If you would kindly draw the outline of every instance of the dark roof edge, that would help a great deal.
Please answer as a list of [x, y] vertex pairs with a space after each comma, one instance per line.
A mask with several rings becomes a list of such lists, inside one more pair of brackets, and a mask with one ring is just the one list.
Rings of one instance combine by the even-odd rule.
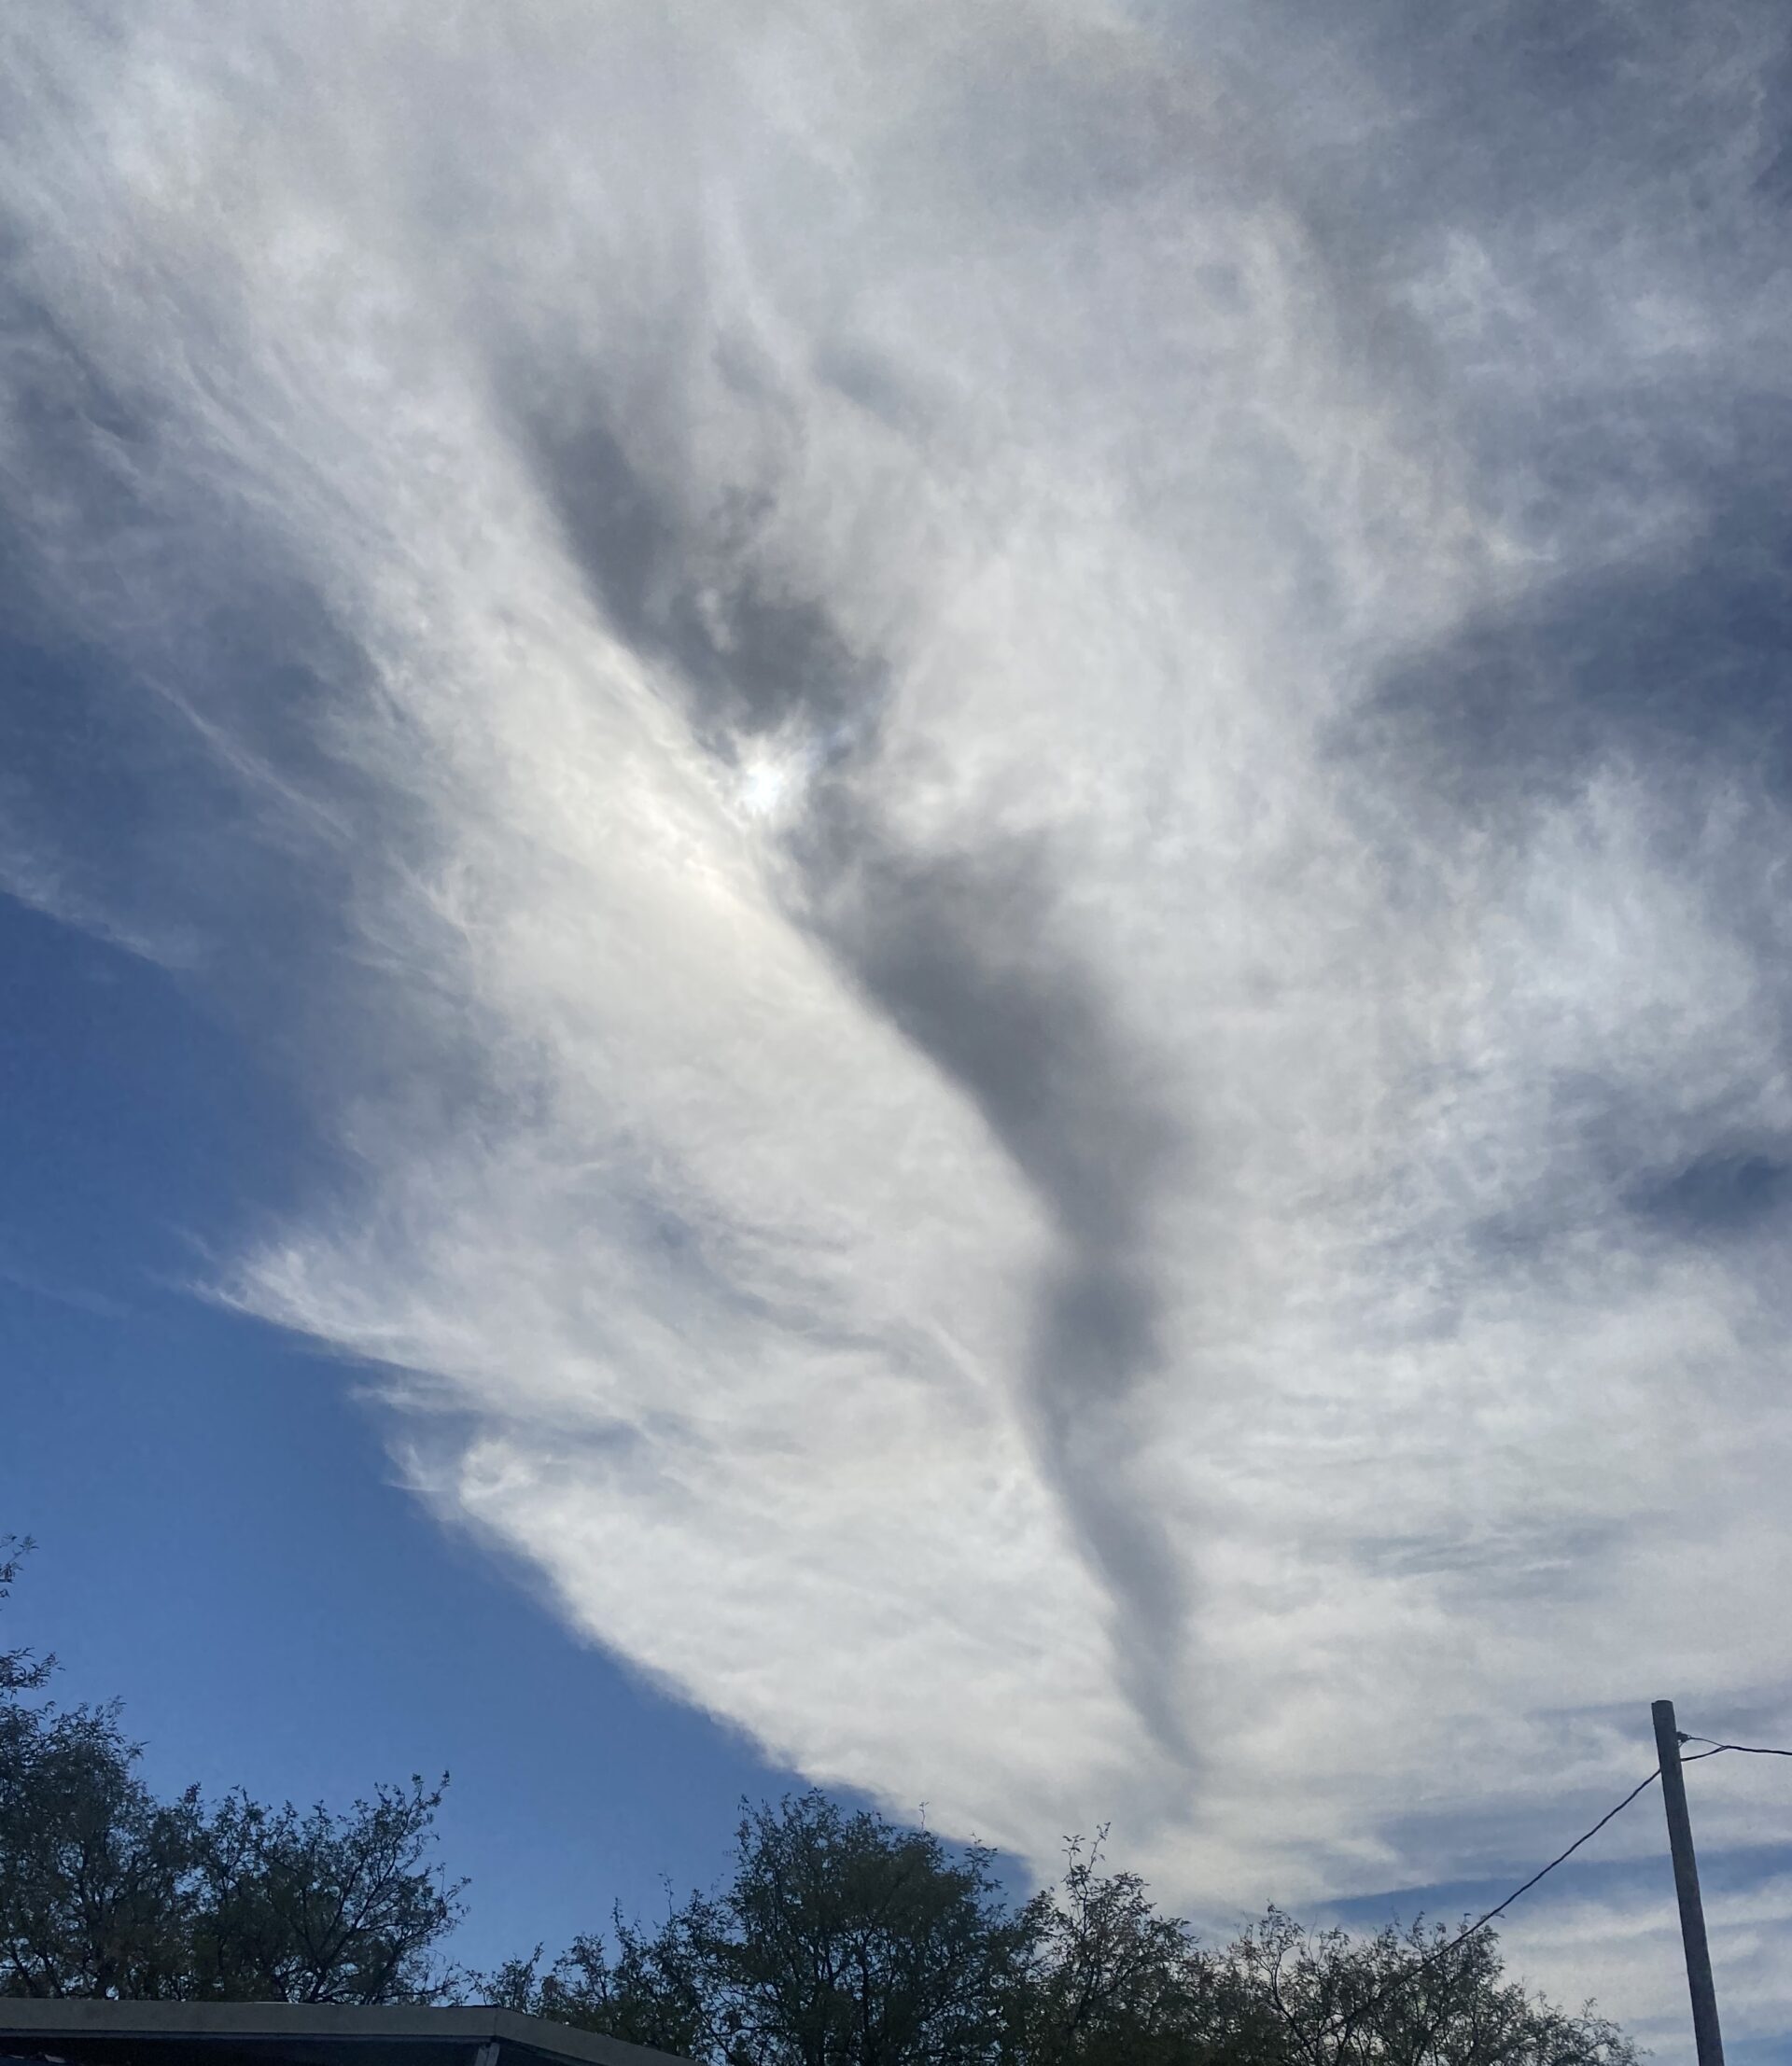
[[14, 2036], [39, 2040], [50, 2034], [216, 2040], [268, 2038], [461, 2042], [471, 2045], [493, 2040], [531, 2050], [544, 2059], [575, 2062], [575, 2066], [690, 2066], [675, 2056], [492, 2005], [364, 2007], [340, 2004], [244, 2002], [143, 2002], [70, 1998], [0, 1998], [0, 2044]]

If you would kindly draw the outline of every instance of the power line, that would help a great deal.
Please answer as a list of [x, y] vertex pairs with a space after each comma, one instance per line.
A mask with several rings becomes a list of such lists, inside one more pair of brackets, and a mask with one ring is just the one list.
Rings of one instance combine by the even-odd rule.
[[1356, 2028], [1392, 1992], [1410, 1982], [1429, 1966], [1460, 1947], [1586, 1844], [1661, 1776], [1659, 1766], [1562, 1851], [1500, 1903], [1452, 1938], [1390, 1977], [1349, 2016], [1337, 2038], [1340, 2052]]
[[1694, 1762], [1728, 1752], [1792, 1757], [1792, 1750], [1787, 1750], [1718, 1742], [1701, 1737], [1678, 1733], [1678, 1740], [1683, 1743], [1693, 1742], [1710, 1744], [1712, 1748], [1696, 1753], [1681, 1762]]
[[1619, 1802], [1557, 1857], [1552, 1860], [1498, 1905], [1463, 1931], [1457, 1937], [1422, 1959], [1411, 1970], [1416, 1972], [1454, 1948], [1491, 1921], [1603, 1829], [1660, 1776], [1659, 1765]]
[[[1662, 1775], [1659, 1766], [1627, 1795], [1563, 1851], [1502, 1901], [1449, 1942], [1421, 1959], [1400, 1977], [1407, 1979], [1448, 1954], [1481, 1930], [1601, 1831]], [[1679, 1743], [1700, 1742], [1712, 1746], [1680, 1762], [1695, 1762], [1728, 1752], [1792, 1757], [1792, 1751], [1719, 1742], [1676, 1731]], [[1365, 2013], [1378, 2003], [1383, 1989], [1365, 2006]]]
[[[1453, 1949], [1497, 1917], [1597, 1834], [1660, 1776], [1659, 1765], [1630, 1794], [1557, 1857], [1448, 1944], [1434, 1951], [1410, 1970], [1415, 1972]], [[1678, 1741], [1705, 1743], [1713, 1746], [1681, 1761], [1691, 1762], [1729, 1752], [1792, 1757], [1792, 1751], [1724, 1743], [1677, 1731]]]
[[[1659, 1764], [1627, 1794], [1557, 1856], [1500, 1902], [1453, 1937], [1389, 1978], [1349, 2016], [1337, 2040], [1346, 2044], [1356, 2026], [1380, 2004], [1384, 1997], [1449, 1954], [1491, 1923], [1557, 1867], [1569, 1859], [1663, 1775]], [[1724, 1743], [1675, 1731], [1678, 1743], [1702, 1743], [1711, 1747], [1682, 1758], [1682, 1765], [1730, 1752], [1792, 1757], [1792, 1750]]]

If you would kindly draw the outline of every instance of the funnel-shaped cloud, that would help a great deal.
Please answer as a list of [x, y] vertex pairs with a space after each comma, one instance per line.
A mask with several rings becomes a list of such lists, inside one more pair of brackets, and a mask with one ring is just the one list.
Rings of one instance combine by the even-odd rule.
[[1786, 508], [1786, 62], [1774, 9], [1360, 9], [1326, 37], [1275, 6], [1171, 19], [1064, 1], [959, 19], [930, 8], [634, 8], [231, 12], [163, 1], [9, 20], [4, 66], [8, 707], [7, 886], [189, 969], [292, 1060], [343, 1159], [340, 1186], [239, 1252], [222, 1293], [381, 1369], [419, 1492], [539, 1564], [579, 1627], [807, 1770], [1034, 1851], [1101, 1818], [1180, 1897], [1216, 1910], [1519, 1864], [1633, 1767], [1649, 1696], [1784, 1718], [1785, 1242], [1792, 1203]]

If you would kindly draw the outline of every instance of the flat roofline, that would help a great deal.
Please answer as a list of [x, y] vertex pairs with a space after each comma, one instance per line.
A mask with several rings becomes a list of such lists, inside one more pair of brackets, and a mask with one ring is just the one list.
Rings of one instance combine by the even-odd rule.
[[580, 2066], [691, 2066], [675, 2056], [493, 2005], [364, 2007], [340, 2004], [245, 2002], [146, 2002], [65, 1998], [0, 1998], [0, 2048], [14, 2038], [40, 2045], [56, 2037], [206, 2044], [280, 2043], [423, 2045], [497, 2044], [540, 2060]]

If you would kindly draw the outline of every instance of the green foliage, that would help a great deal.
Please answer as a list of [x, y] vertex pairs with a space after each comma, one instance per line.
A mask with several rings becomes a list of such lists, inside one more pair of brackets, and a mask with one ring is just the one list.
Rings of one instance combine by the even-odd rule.
[[189, 1858], [193, 1911], [188, 1934], [189, 1991], [202, 1998], [361, 2003], [436, 2001], [454, 1989], [455, 1976], [437, 1970], [431, 1953], [459, 1919], [461, 1884], [444, 1886], [427, 1865], [427, 1849], [446, 1779], [428, 1791], [415, 1775], [407, 1788], [385, 1787], [339, 1816], [317, 1805], [302, 1815], [289, 1803], [272, 1810], [240, 1792], [228, 1795], [207, 1817], [197, 1810]]
[[[161, 1803], [143, 1784], [116, 1706], [61, 1710], [45, 1696], [54, 1659], [0, 1651], [0, 1993], [371, 2003], [480, 1997], [713, 2066], [1634, 2066], [1634, 2047], [1590, 2009], [1570, 2016], [1505, 1980], [1491, 1931], [1460, 1941], [1436, 1924], [1355, 1937], [1337, 1929], [1309, 1933], [1275, 1909], [1230, 1946], [1203, 1947], [1184, 1920], [1160, 1912], [1141, 1878], [1104, 1868], [1100, 1844], [1070, 1843], [1061, 1878], [1016, 1907], [1003, 1896], [990, 1852], [845, 1808], [815, 1791], [743, 1811], [731, 1870], [719, 1889], [672, 1904], [656, 1928], [613, 1914], [609, 1932], [581, 1934], [545, 1970], [540, 1948], [482, 1979], [443, 1966], [440, 1949], [459, 1918], [461, 1886], [444, 1884], [429, 1859], [441, 1787], [383, 1788], [344, 1813], [262, 1806], [239, 1791], [208, 1807], [196, 1789]], [[0, 1539], [0, 1602], [6, 1599], [27, 1545]]]
[[189, 1801], [166, 1808], [156, 1803], [133, 1771], [136, 1750], [122, 1738], [116, 1707], [34, 1711], [12, 1706], [0, 1738], [0, 1989], [13, 1994], [159, 1997], [173, 1992], [190, 1899], [185, 1869], [196, 1810]]
[[540, 1947], [527, 1960], [511, 1961], [482, 1982], [481, 1994], [493, 2003], [693, 2059], [719, 2057], [718, 2010], [707, 1955], [708, 1909], [695, 1901], [652, 1933], [612, 1911], [611, 1946], [599, 1934], [580, 1934], [546, 1974], [540, 1973]]
[[1496, 1936], [1485, 1930], [1449, 1948], [1454, 1933], [1417, 1919], [1404, 1933], [1390, 1925], [1369, 1938], [1354, 1938], [1337, 1928], [1311, 1934], [1273, 1908], [1229, 1954], [1237, 1967], [1266, 1997], [1288, 2036], [1288, 2058], [1298, 2066], [1634, 2066], [1635, 2049], [1614, 2026], [1587, 2010], [1568, 2016], [1503, 1978]]
[[720, 1902], [720, 1926], [711, 1940], [734, 2049], [759, 2066], [877, 2066], [908, 2059], [932, 2066], [989, 2057], [999, 2032], [999, 2003], [1019, 1947], [1019, 1932], [1006, 1917], [987, 1851], [974, 1847], [956, 1856], [931, 1832], [896, 1828], [873, 1812], [847, 1813], [817, 1791], [750, 1811], [738, 1827], [735, 1872]]
[[1310, 1933], [1276, 1910], [1229, 1947], [1203, 1947], [1183, 1919], [1162, 1914], [1137, 1875], [1103, 1870], [1099, 1847], [1071, 1842], [1062, 1878], [1015, 1911], [1002, 1900], [987, 1850], [953, 1851], [935, 1838], [808, 1794], [749, 1812], [739, 1827], [733, 1872], [714, 1895], [693, 1895], [651, 1933], [616, 1919], [610, 1938], [582, 1937], [544, 1975], [538, 1956], [503, 1970], [494, 1993], [512, 2005], [720, 2066], [1634, 2066], [1634, 2048], [1590, 2011], [1570, 2017], [1504, 1981], [1495, 1937], [1484, 1931], [1440, 1955], [1450, 1934], [1434, 1926], [1354, 1938], [1338, 1929]]
[[[441, 1885], [427, 1858], [441, 1790], [384, 1788], [344, 1814], [266, 1808], [238, 1792], [209, 1808], [193, 1788], [172, 1803], [157, 1802], [137, 1774], [138, 1748], [123, 1736], [118, 1706], [64, 1710], [25, 1696], [43, 1693], [53, 1663], [15, 1651], [0, 1654], [0, 1994], [150, 1999], [245, 1999], [360, 2003], [441, 2000], [457, 1982], [435, 1955], [460, 1915], [459, 1888]], [[17, 1575], [18, 1554], [0, 1561], [0, 1598]]]
[[1233, 2066], [1281, 2061], [1287, 2054], [1283, 2033], [1264, 2001], [1231, 1963], [1202, 1951], [1186, 1921], [1159, 1913], [1138, 1875], [1101, 1871], [1102, 1831], [1089, 1849], [1073, 1839], [1067, 1848], [1066, 1870], [1057, 1883], [1035, 1895], [1022, 1913], [1025, 1961], [1011, 1995], [1011, 2032], [1006, 2058], [1032, 2066], [1203, 2066], [1221, 2059]]
[[[0, 1703], [6, 1703], [21, 1693], [40, 1690], [47, 1684], [56, 1665], [53, 1656], [36, 1660], [26, 1648], [0, 1651]], [[33, 1547], [30, 1538], [0, 1537], [0, 1603], [9, 1597], [23, 1557]], [[0, 1704], [0, 1717], [9, 1710]]]
[[849, 1813], [817, 1791], [746, 1811], [737, 1830], [734, 1872], [716, 1895], [693, 1895], [651, 1934], [614, 1918], [610, 1941], [585, 1935], [542, 1976], [531, 1960], [502, 1970], [496, 1991], [532, 2012], [729, 2066], [967, 2066], [1001, 2059], [1008, 1992], [1020, 1963], [1024, 1927], [1008, 1914], [983, 1850], [954, 1853], [931, 1833], [897, 1828], [872, 1812]]

